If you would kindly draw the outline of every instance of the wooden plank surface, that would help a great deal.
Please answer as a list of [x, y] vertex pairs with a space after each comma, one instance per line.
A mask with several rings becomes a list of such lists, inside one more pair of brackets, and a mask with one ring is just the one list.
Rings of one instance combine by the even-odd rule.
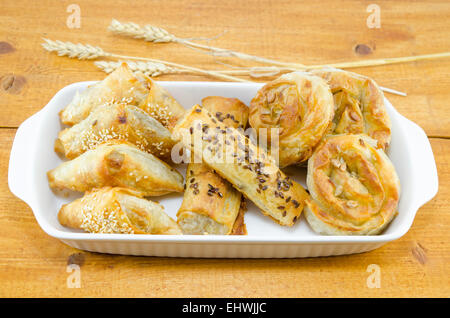
[[[402, 238], [370, 253], [338, 257], [285, 260], [262, 260], [182, 259], [115, 256], [90, 253], [73, 249], [48, 236], [41, 230], [28, 206], [9, 193], [7, 182], [9, 154], [16, 129], [21, 122], [44, 106], [59, 89], [73, 82], [102, 79], [104, 75], [90, 62], [60, 58], [46, 52], [40, 46], [42, 37], [95, 44], [115, 53], [153, 57], [210, 69], [221, 68], [212, 58], [175, 44], [155, 45], [112, 35], [105, 30], [111, 19], [158, 25], [181, 37], [210, 37], [227, 32], [209, 44], [287, 61], [296, 61], [308, 64], [442, 52], [450, 49], [450, 3], [446, 1], [376, 1], [381, 9], [381, 29], [368, 29], [366, 23], [368, 1], [253, 1], [116, 1], [108, 5], [92, 1], [75, 1], [81, 7], [81, 29], [69, 29], [66, 25], [68, 1], [41, 1], [3, 0], [0, 7], [0, 128], [0, 232], [0, 296], [97, 296], [194, 297], [199, 296], [249, 297], [382, 296], [450, 296], [449, 260], [450, 136], [450, 80], [449, 74], [450, 59], [359, 69], [354, 71], [373, 77], [380, 85], [407, 92], [409, 97], [386, 95], [401, 113], [423, 127], [429, 136], [437, 162], [440, 182], [439, 193], [433, 200], [420, 209], [410, 231]], [[67, 288], [67, 263], [80, 264], [82, 285], [80, 289]], [[381, 289], [369, 289], [366, 284], [369, 264], [379, 265], [381, 272]], [[163, 76], [160, 80], [215, 80], [210, 78], [186, 75]], [[354, 50], [357, 44], [369, 46], [368, 55]]]

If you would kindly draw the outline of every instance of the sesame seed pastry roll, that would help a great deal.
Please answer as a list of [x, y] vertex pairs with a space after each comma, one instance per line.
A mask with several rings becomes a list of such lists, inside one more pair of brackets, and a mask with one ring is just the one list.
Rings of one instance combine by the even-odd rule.
[[327, 136], [314, 153], [308, 163], [307, 184], [312, 198], [306, 202], [305, 216], [312, 229], [318, 233], [329, 235], [369, 235], [378, 234], [390, 223], [397, 213], [397, 207], [400, 195], [400, 182], [393, 165], [377, 141], [364, 134], [356, 135], [343, 135]]
[[[269, 216], [281, 225], [292, 226], [301, 214], [306, 199], [308, 195], [301, 185], [291, 180], [277, 166], [274, 159], [256, 145], [239, 130], [234, 128], [228, 127], [219, 121], [203, 107], [196, 105], [176, 124], [173, 132], [174, 138], [178, 139], [197, 156], [201, 156], [204, 163], [229, 182], [240, 192], [257, 205], [265, 215]], [[194, 135], [202, 134], [201, 152], [195, 151], [196, 145], [187, 138], [183, 138], [186, 133]], [[226, 160], [221, 160], [222, 156], [227, 156]]]
[[[285, 74], [263, 86], [251, 101], [249, 121], [250, 125], [258, 134], [260, 128], [279, 128], [279, 166], [283, 167], [304, 162], [310, 157], [315, 147], [326, 133], [330, 130], [332, 119], [334, 115], [334, 104], [331, 92], [325, 81], [319, 77], [303, 72], [294, 72]], [[267, 142], [272, 141], [270, 137]]]
[[80, 93], [77, 92], [73, 99], [59, 115], [62, 122], [67, 125], [73, 125], [78, 123], [84, 119], [90, 114], [92, 110], [99, 106], [104, 104], [121, 103], [125, 103], [136, 106], [144, 102], [149, 92], [149, 89], [152, 85], [148, 77], [140, 73], [134, 74], [125, 62], [122, 65], [110, 74], [103, 80], [88, 87], [87, 89]]
[[127, 234], [172, 234], [170, 235], [182, 234], [176, 222], [167, 215], [164, 211], [164, 207], [149, 200], [144, 199], [139, 192], [124, 188], [116, 188], [107, 187], [87, 192], [83, 197], [62, 206], [58, 214], [58, 219], [61, 225], [72, 228], [79, 229], [92, 233]]
[[72, 159], [80, 155], [89, 149], [93, 149], [103, 142], [113, 139], [119, 139], [127, 141], [135, 145], [144, 151], [151, 153], [160, 158], [168, 159], [174, 142], [171, 138], [171, 133], [156, 120], [140, 109], [134, 106], [125, 104], [115, 104], [113, 105], [103, 105], [98, 107], [86, 118], [77, 124], [60, 132], [55, 143], [55, 151], [65, 155], [68, 159]]
[[157, 84], [153, 80], [149, 80], [149, 90], [146, 100], [139, 106], [151, 116], [163, 124], [167, 128], [171, 131], [177, 122], [184, 114], [186, 110], [174, 99], [166, 89]]
[[156, 196], [166, 194], [172, 192], [183, 192], [183, 178], [181, 174], [167, 164], [151, 154], [143, 151], [139, 149], [135, 146], [127, 142], [119, 140], [112, 140], [99, 145], [97, 148], [87, 151], [73, 160], [67, 161], [47, 173], [49, 184], [52, 189], [68, 189], [82, 192], [107, 186], [114, 186], [130, 188], [140, 191], [144, 196]]
[[337, 69], [327, 68], [328, 69], [314, 70], [311, 73], [324, 79], [329, 85], [334, 98], [336, 108], [332, 129], [332, 134], [342, 134], [346, 133], [357, 134], [363, 133], [378, 141], [384, 150], [388, 148], [391, 137], [391, 126], [390, 119], [385, 108], [383, 92], [373, 80], [367, 77], [354, 73]]
[[[187, 168], [186, 177], [186, 188], [182, 204], [177, 214], [177, 221], [184, 234], [220, 234], [224, 235], [245, 233], [245, 225], [243, 221], [244, 209], [241, 210], [241, 202], [242, 196], [240, 192], [233, 188], [231, 184], [220, 176], [212, 169], [201, 163], [189, 163]], [[248, 119], [248, 107], [237, 99], [214, 96], [203, 98], [202, 102], [203, 106], [216, 116], [216, 119], [227, 126], [236, 128], [239, 126], [244, 127]], [[238, 218], [240, 211], [242, 216]], [[238, 223], [235, 229], [236, 222]]]

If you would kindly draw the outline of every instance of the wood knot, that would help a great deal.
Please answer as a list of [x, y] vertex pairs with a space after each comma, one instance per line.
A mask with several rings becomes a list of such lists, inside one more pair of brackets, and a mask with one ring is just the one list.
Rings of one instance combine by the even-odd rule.
[[75, 264], [81, 267], [84, 263], [85, 261], [85, 257], [83, 253], [74, 253], [69, 256], [67, 261], [67, 265], [70, 265]]
[[354, 48], [355, 53], [359, 55], [367, 55], [372, 53], [374, 51], [368, 45], [364, 44], [357, 44]]
[[426, 249], [419, 243], [417, 243], [415, 247], [412, 248], [412, 254], [417, 260], [420, 264], [424, 265], [426, 264], [428, 260], [427, 261]]
[[1, 41], [0, 44], [0, 54], [5, 54], [10, 53], [15, 51], [15, 49], [10, 43], [3, 41]]
[[19, 94], [22, 89], [26, 82], [26, 81], [25, 77], [19, 75], [17, 76], [13, 74], [8, 74], [1, 77], [0, 80], [1, 89], [8, 93], [15, 94]]

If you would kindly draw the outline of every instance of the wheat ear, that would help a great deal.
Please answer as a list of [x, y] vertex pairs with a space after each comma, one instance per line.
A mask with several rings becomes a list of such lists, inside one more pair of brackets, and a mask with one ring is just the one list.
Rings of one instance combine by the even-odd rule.
[[60, 56], [67, 56], [71, 58], [84, 59], [95, 59], [104, 57], [108, 57], [126, 60], [137, 60], [158, 63], [201, 74], [212, 76], [217, 78], [240, 82], [249, 82], [243, 79], [213, 71], [204, 70], [202, 69], [176, 63], [149, 58], [129, 56], [110, 53], [105, 51], [99, 47], [97, 47], [87, 44], [74, 44], [70, 42], [54, 41], [48, 39], [44, 39], [44, 43], [41, 45], [48, 51], [55, 52]]
[[253, 61], [268, 64], [286, 67], [293, 67], [301, 69], [306, 69], [305, 65], [297, 63], [287, 63], [239, 52], [201, 44], [185, 39], [177, 37], [174, 35], [161, 28], [149, 25], [146, 25], [142, 27], [135, 23], [130, 22], [126, 23], [123, 23], [113, 18], [108, 28], [112, 32], [117, 34], [144, 40], [151, 42], [159, 43], [174, 42], [183, 44], [187, 46], [207, 50], [216, 56], [229, 57], [236, 57], [245, 60]]
[[193, 42], [186, 39], [176, 37], [176, 36], [161, 28], [149, 25], [142, 27], [137, 24], [131, 22], [127, 23], [123, 23], [113, 19], [108, 29], [114, 33], [158, 43], [159, 42], [177, 42], [185, 45], [189, 47], [194, 47], [209, 51], [214, 55], [219, 56], [234, 57], [246, 60], [264, 63], [276, 66], [291, 68], [295, 68], [299, 70], [312, 69], [316, 69], [325, 67], [348, 68], [385, 65], [409, 62], [423, 60], [450, 57], [450, 52], [393, 58], [387, 58], [348, 62], [335, 63], [318, 65], [307, 65], [296, 63], [282, 62], [230, 50], [214, 47]]
[[[174, 68], [161, 63], [150, 62], [136, 61], [138, 62], [130, 61], [125, 61], [129, 67], [133, 72], [140, 72], [150, 77], [156, 77], [162, 75], [169, 74], [173, 74], [186, 73], [187, 71], [180, 69]], [[97, 61], [93, 63], [103, 71], [107, 73], [111, 73], [120, 66], [124, 62], [120, 61]]]

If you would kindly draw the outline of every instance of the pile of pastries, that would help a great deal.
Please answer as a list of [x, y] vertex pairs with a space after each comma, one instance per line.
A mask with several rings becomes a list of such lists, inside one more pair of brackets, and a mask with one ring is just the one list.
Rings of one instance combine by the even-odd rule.
[[[133, 72], [124, 64], [103, 80], [78, 93], [59, 115], [62, 123], [69, 126], [60, 132], [55, 143], [55, 151], [69, 160], [47, 173], [50, 187], [55, 190], [67, 189], [86, 193], [83, 197], [62, 206], [58, 214], [59, 222], [64, 226], [96, 233], [152, 234], [200, 234], [241, 235], [247, 233], [244, 218], [246, 208], [245, 199], [250, 200], [266, 215], [282, 226], [292, 226], [298, 221], [303, 210], [307, 222], [315, 232], [326, 235], [368, 235], [380, 233], [396, 215], [400, 192], [400, 183], [393, 165], [386, 154], [390, 141], [391, 124], [385, 108], [383, 94], [375, 82], [367, 77], [341, 70], [329, 69], [285, 74], [261, 88], [248, 106], [237, 99], [214, 96], [205, 97], [200, 104], [186, 110], [164, 89], [144, 75]], [[178, 211], [176, 221], [167, 215], [163, 206], [150, 198], [172, 192], [184, 193], [183, 201]], [[307, 166], [307, 190], [281, 170], [290, 165]], [[176, 156], [188, 159], [185, 178], [173, 167]], [[276, 138], [267, 138], [267, 145], [256, 141], [276, 133]], [[249, 136], [245, 128], [251, 128], [255, 136]], [[199, 135], [202, 143], [194, 142]]]

